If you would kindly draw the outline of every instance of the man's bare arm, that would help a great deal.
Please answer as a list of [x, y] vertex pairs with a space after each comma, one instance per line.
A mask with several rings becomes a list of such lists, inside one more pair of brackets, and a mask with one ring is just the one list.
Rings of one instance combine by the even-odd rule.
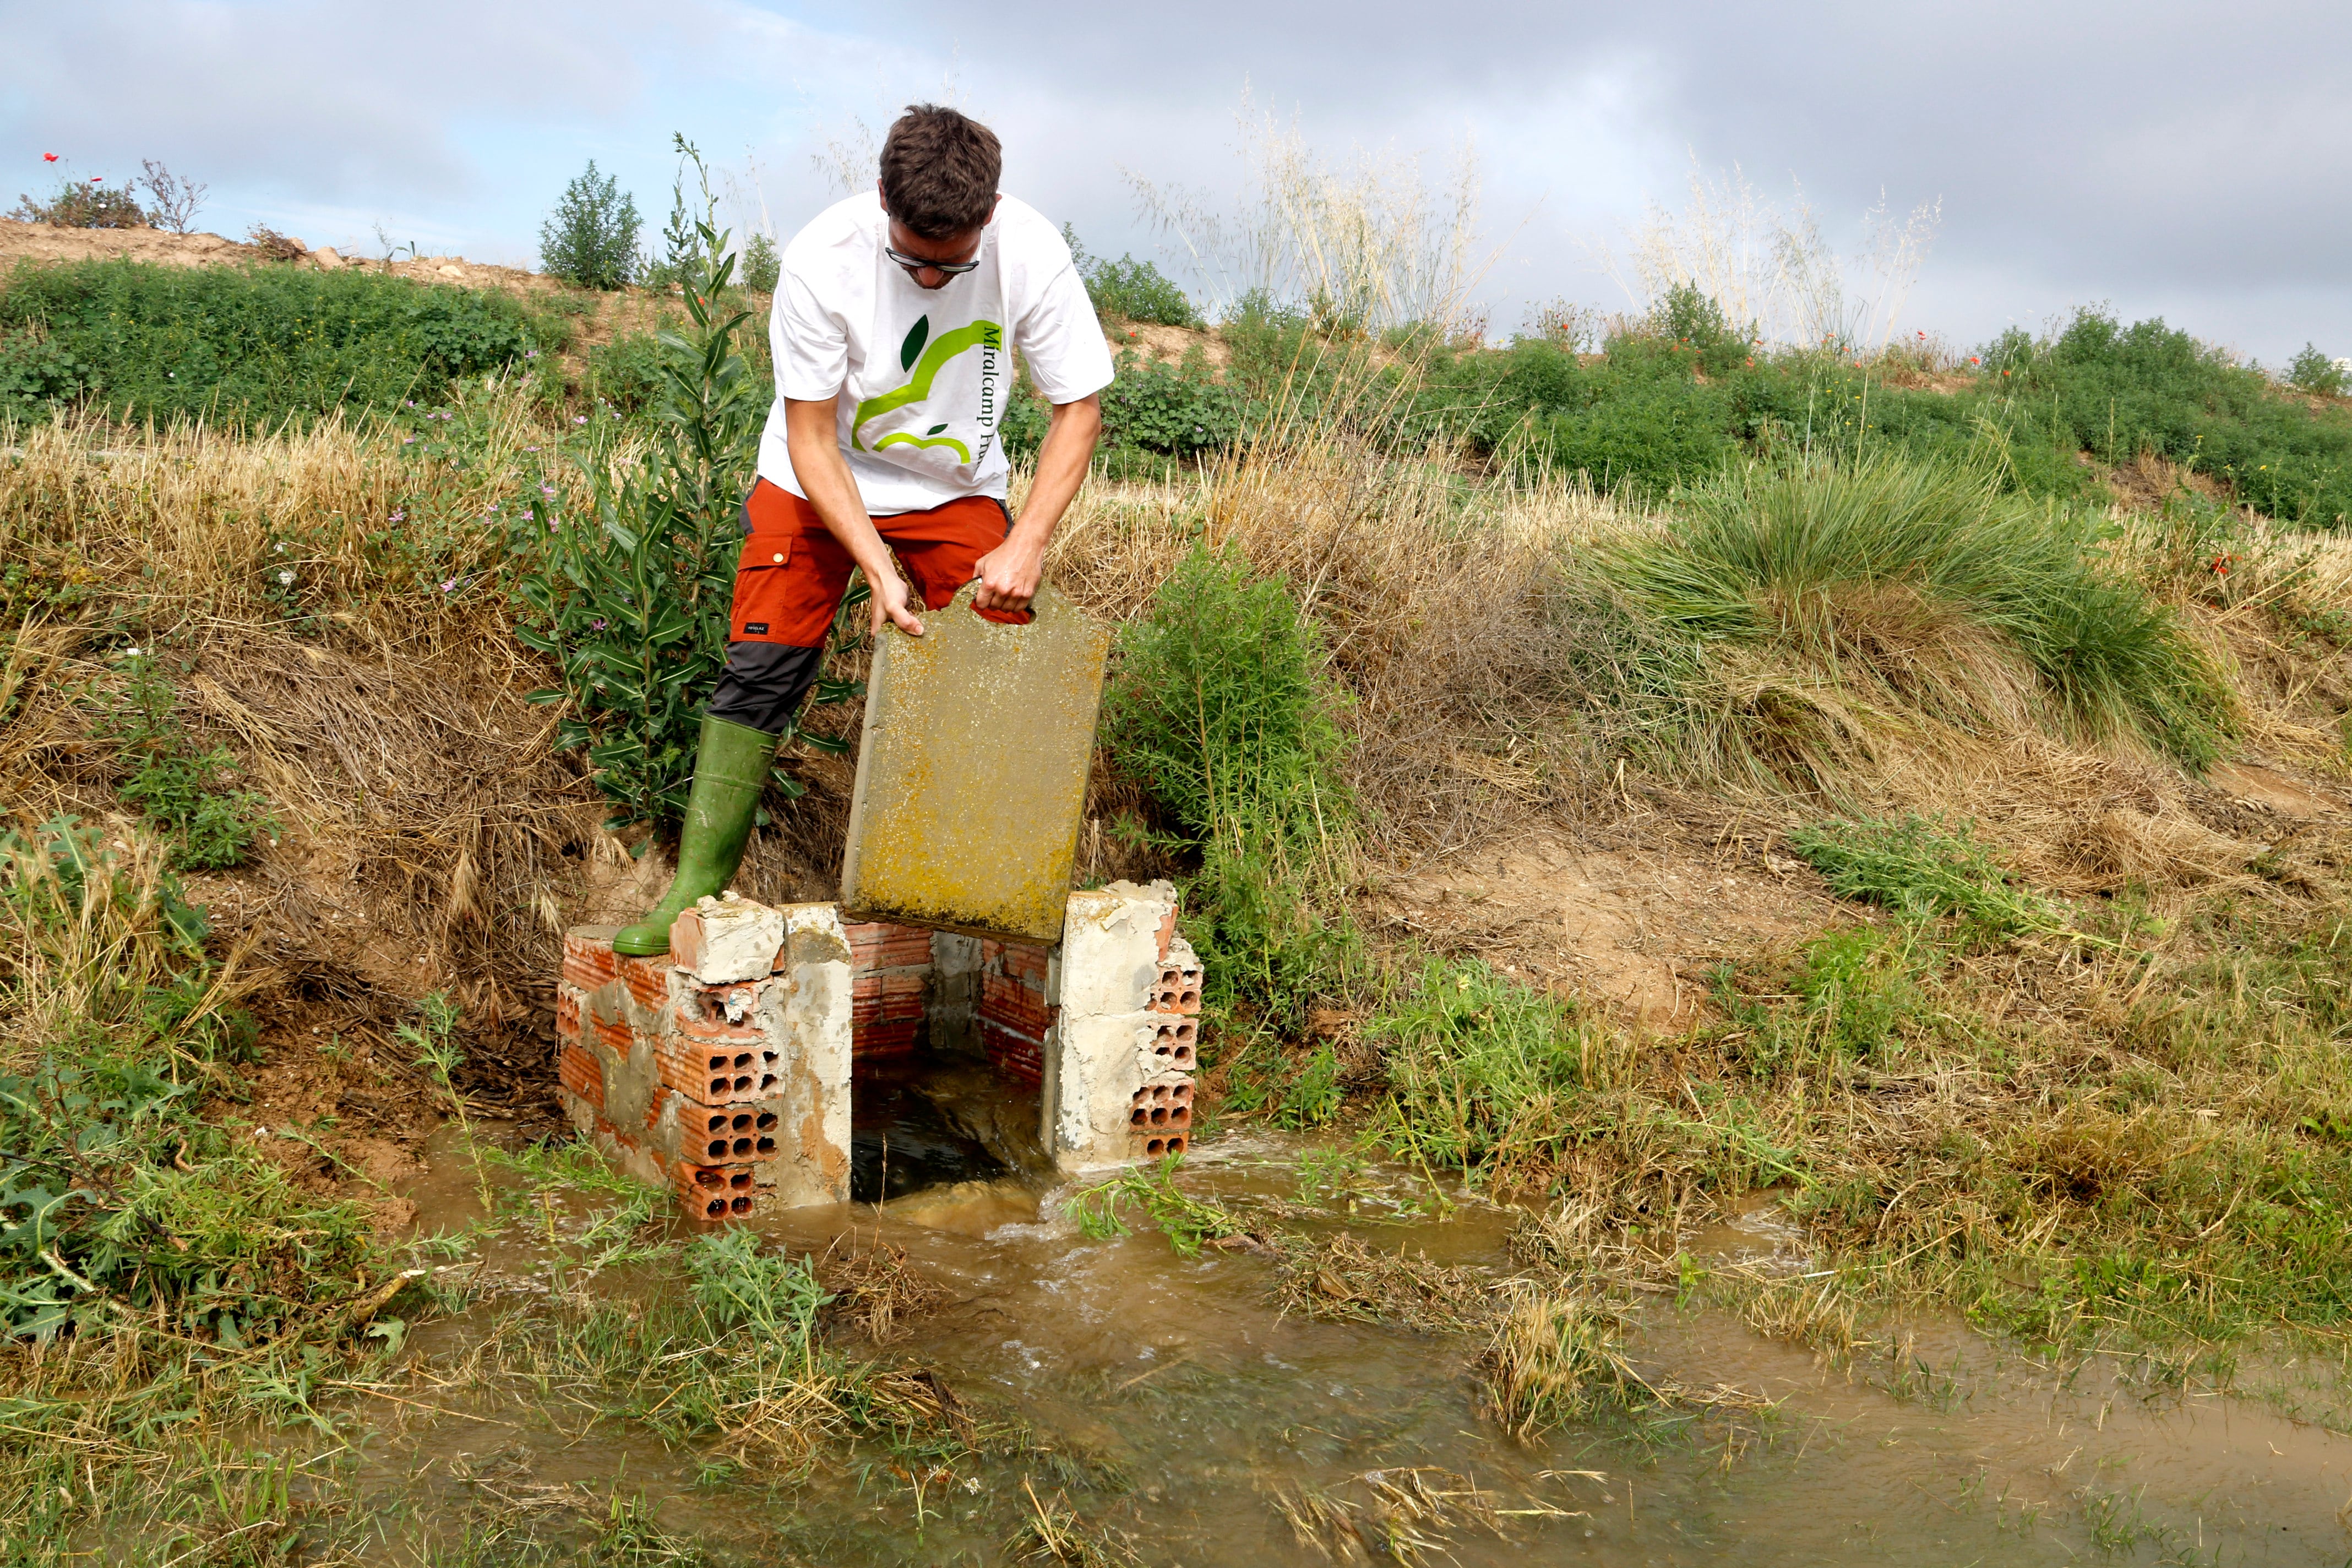
[[1016, 611], [1027, 608], [1041, 582], [1044, 552], [1053, 532], [1085, 479], [1102, 428], [1098, 396], [1090, 395], [1073, 403], [1053, 405], [1050, 426], [1038, 455], [1036, 473], [1021, 514], [1003, 543], [976, 563], [976, 573], [981, 585], [973, 600], [977, 607]]
[[864, 572], [871, 591], [871, 632], [877, 636], [886, 619], [911, 636], [923, 636], [924, 626], [910, 606], [908, 587], [866, 510], [839, 444], [836, 398], [785, 401], [788, 449], [794, 475], [825, 526]]

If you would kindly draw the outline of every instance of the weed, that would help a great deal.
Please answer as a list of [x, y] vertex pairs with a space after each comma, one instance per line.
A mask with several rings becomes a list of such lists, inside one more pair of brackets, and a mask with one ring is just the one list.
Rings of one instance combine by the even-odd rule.
[[1203, 1242], [1247, 1234], [1240, 1218], [1216, 1204], [1187, 1195], [1176, 1187], [1173, 1177], [1182, 1156], [1171, 1154], [1156, 1167], [1129, 1169], [1112, 1180], [1078, 1191], [1068, 1199], [1067, 1210], [1083, 1234], [1099, 1240], [1129, 1233], [1122, 1211], [1129, 1205], [1139, 1208], [1181, 1256], [1196, 1255]]
[[1078, 1568], [1115, 1568], [1139, 1563], [1130, 1539], [1119, 1531], [1089, 1527], [1068, 1507], [1066, 1495], [1057, 1491], [1050, 1502], [1040, 1500], [1026, 1477], [1022, 1484], [1033, 1513], [1004, 1548], [1017, 1563], [1069, 1564]]
[[494, 1202], [488, 1178], [488, 1168], [478, 1149], [462, 1093], [453, 1079], [464, 1058], [454, 1038], [454, 1030], [462, 1015], [446, 993], [436, 991], [418, 1000], [416, 1022], [399, 1025], [396, 1031], [400, 1040], [417, 1052], [416, 1065], [428, 1068], [445, 1097], [476, 1173], [478, 1196], [486, 1217], [494, 1212]]
[[1594, 1062], [1596, 1033], [1580, 1022], [1571, 1005], [1508, 979], [1482, 962], [1430, 960], [1418, 976], [1396, 976], [1365, 1033], [1383, 1047], [1399, 1142], [1435, 1164], [1464, 1169], [1486, 1164], [1501, 1167], [1554, 1146]]
[[198, 748], [179, 720], [174, 685], [144, 657], [127, 660], [123, 709], [109, 720], [121, 758], [131, 769], [117, 789], [125, 803], [139, 810], [153, 828], [173, 839], [175, 866], [213, 871], [243, 863], [256, 837], [278, 831], [265, 799], [258, 792], [234, 788], [235, 760], [225, 747]]
[[2029, 934], [2063, 935], [2078, 940], [2104, 941], [2082, 936], [2051, 900], [2016, 883], [1987, 847], [1974, 840], [1971, 826], [1909, 816], [1892, 821], [1870, 819], [1808, 824], [1790, 832], [1790, 844], [1821, 871], [1832, 890], [1843, 897], [1871, 900], [1915, 920], [1957, 914], [1979, 940], [2001, 941]]
[[1198, 329], [1204, 324], [1197, 310], [1181, 289], [1150, 262], [1125, 256], [1116, 262], [1087, 254], [1071, 227], [1065, 224], [1063, 235], [1096, 310], [1103, 316], [1121, 321]]
[[1469, 1271], [1432, 1262], [1425, 1254], [1408, 1257], [1401, 1245], [1395, 1252], [1375, 1250], [1352, 1236], [1339, 1234], [1315, 1240], [1286, 1235], [1275, 1238], [1282, 1279], [1276, 1293], [1284, 1309], [1316, 1320], [1380, 1322], [1423, 1333], [1464, 1332], [1493, 1321], [1496, 1305], [1487, 1286]]
[[1563, 1286], [1542, 1288], [1523, 1285], [1516, 1289], [1480, 1363], [1496, 1420], [1523, 1443], [1584, 1416], [1602, 1405], [1626, 1405], [1647, 1389], [1628, 1365], [1620, 1347], [1627, 1321], [1622, 1310]]

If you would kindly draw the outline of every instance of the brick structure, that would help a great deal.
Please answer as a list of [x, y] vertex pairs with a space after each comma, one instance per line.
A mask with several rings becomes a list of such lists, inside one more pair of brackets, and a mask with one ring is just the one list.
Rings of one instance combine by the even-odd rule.
[[920, 1050], [980, 1058], [1040, 1094], [1039, 1144], [1055, 1165], [1076, 1172], [1182, 1152], [1190, 1142], [1202, 971], [1175, 928], [1176, 894], [1165, 882], [1071, 894], [1062, 942], [1054, 948], [883, 922], [845, 922], [829, 903], [770, 909], [741, 899], [709, 900], [679, 918], [669, 955], [647, 961], [614, 954], [611, 928], [578, 928], [567, 935], [557, 1006], [559, 1094], [572, 1122], [643, 1180], [675, 1190], [690, 1213], [711, 1219], [743, 1218], [764, 1209], [847, 1201], [852, 1063], [902, 1059]]

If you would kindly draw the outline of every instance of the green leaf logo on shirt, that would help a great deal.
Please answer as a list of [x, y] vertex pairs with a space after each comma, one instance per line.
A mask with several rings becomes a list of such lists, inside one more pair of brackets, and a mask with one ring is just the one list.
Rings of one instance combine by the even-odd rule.
[[940, 435], [947, 424], [936, 424], [925, 437], [901, 431], [880, 438], [871, 449], [865, 446], [860, 433], [864, 426], [879, 416], [927, 398], [938, 372], [949, 362], [970, 348], [984, 345], [997, 348], [1003, 342], [1003, 331], [999, 323], [982, 320], [947, 331], [929, 342], [928, 316], [919, 320], [902, 345], [902, 368], [911, 366], [911, 378], [904, 386], [863, 401], [856, 406], [853, 426], [853, 448], [859, 450], [877, 450], [886, 446], [942, 447], [954, 450], [966, 464], [971, 460], [967, 447], [955, 438]]

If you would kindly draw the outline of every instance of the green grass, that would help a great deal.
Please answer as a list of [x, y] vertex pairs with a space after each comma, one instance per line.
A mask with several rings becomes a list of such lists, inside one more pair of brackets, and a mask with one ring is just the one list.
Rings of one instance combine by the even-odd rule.
[[2163, 605], [2101, 560], [2099, 526], [2086, 515], [2006, 492], [1986, 471], [1882, 453], [1850, 462], [1822, 460], [1748, 468], [1686, 491], [1674, 527], [1565, 560], [1561, 610], [1582, 623], [1570, 673], [1636, 751], [1673, 771], [1740, 774], [1836, 794], [1878, 733], [1913, 727], [1922, 716], [1980, 731], [2035, 725], [2080, 740], [2136, 742], [2199, 767], [2217, 755], [2232, 702], [2224, 683]]
[[386, 409], [442, 397], [451, 378], [500, 370], [527, 359], [541, 344], [535, 320], [520, 302], [503, 293], [425, 284], [364, 270], [329, 272], [274, 267], [183, 268], [118, 260], [19, 267], [0, 288], [0, 406], [36, 412], [59, 401], [77, 401], [126, 419], [200, 417], [215, 424], [252, 427], [317, 417], [339, 409]]

